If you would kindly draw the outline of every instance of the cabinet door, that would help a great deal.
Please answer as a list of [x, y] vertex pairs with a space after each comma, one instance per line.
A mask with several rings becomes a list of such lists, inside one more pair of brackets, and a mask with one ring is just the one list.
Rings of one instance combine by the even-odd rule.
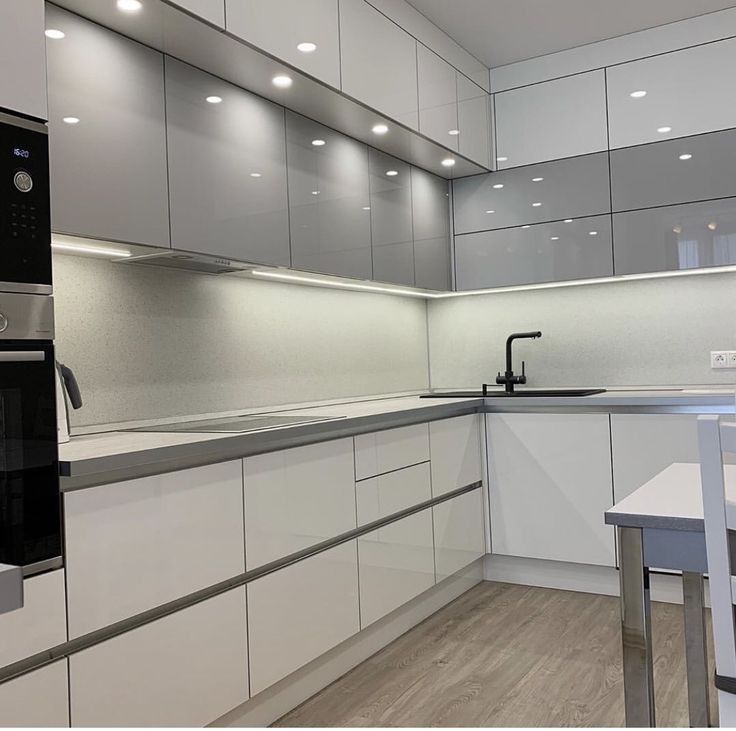
[[329, 650], [359, 631], [357, 550], [355, 541], [350, 541], [256, 580], [248, 585], [248, 626], [250, 642], [250, 669], [251, 691], [255, 695]]
[[[729, 39], [614, 66], [606, 70], [611, 148], [640, 144], [675, 136], [679, 137], [733, 127], [736, 116], [736, 100], [732, 94], [723, 92], [732, 85], [732, 70], [736, 61], [736, 40]], [[647, 94], [631, 95], [643, 91]]]
[[481, 87], [474, 83], [458, 71], [457, 76], [458, 125], [459, 153], [486, 167], [492, 166], [490, 154], [491, 146], [491, 114], [490, 95]]
[[437, 582], [458, 572], [477, 559], [485, 554], [483, 490], [480, 488], [433, 506], [433, 518], [435, 549], [436, 578]]
[[240, 574], [244, 571], [241, 462], [232, 461], [213, 465], [70, 492], [64, 496], [68, 584], [69, 630], [73, 638]]
[[[281, 107], [171, 58], [166, 58], [166, 96], [169, 174], [171, 191], [171, 234], [173, 248], [207, 253], [260, 264], [289, 265], [289, 235], [284, 122], [284, 112]], [[220, 103], [208, 103], [207, 98], [221, 99]]]
[[225, 28], [225, 0], [172, 0], [174, 4], [204, 19], [221, 28]]
[[606, 150], [608, 146], [604, 71], [598, 70], [495, 94], [497, 161], [499, 169]]
[[417, 44], [418, 97], [419, 105], [419, 131], [428, 137], [453, 150], [458, 150], [458, 99], [455, 69], [442, 58], [421, 44]]
[[70, 684], [72, 725], [82, 727], [194, 727], [207, 725], [249, 698], [247, 651], [245, 590], [240, 587], [130, 631], [70, 656]]
[[364, 628], [433, 586], [435, 581], [433, 542], [432, 509], [427, 509], [358, 538], [361, 628]]
[[607, 215], [503, 229], [455, 236], [456, 283], [458, 291], [490, 287], [550, 282], [609, 276], [613, 274], [611, 231], [611, 217]]
[[47, 43], [52, 227], [57, 232], [97, 238], [169, 247], [169, 232], [163, 62], [162, 54], [49, 4], [46, 8], [47, 26], [64, 31], [65, 39]]
[[370, 191], [373, 273], [374, 280], [414, 286], [414, 262], [412, 214], [411, 168], [408, 164], [372, 148], [369, 151], [370, 173]]
[[368, 157], [368, 149], [365, 145], [288, 110], [286, 114], [287, 134], [288, 177], [292, 264], [294, 268], [362, 279], [370, 279], [372, 275]]
[[612, 527], [604, 525], [604, 513], [613, 503], [609, 419], [607, 414], [491, 414], [487, 416], [489, 459], [489, 487], [491, 498], [491, 536], [493, 552], [508, 555], [598, 565], [614, 566], [614, 536]]
[[69, 727], [69, 702], [67, 660], [61, 660], [42, 668], [28, 673], [10, 681], [0, 684], [0, 726], [13, 728], [22, 727], [34, 728], [45, 727], [52, 728]]
[[337, 0], [236, 0], [227, 0], [227, 28], [229, 32], [239, 37], [336, 88], [340, 87], [339, 35]]
[[431, 422], [429, 426], [430, 432], [430, 442], [432, 481], [432, 492], [435, 497], [482, 480], [481, 443], [481, 415], [473, 414], [465, 416]]
[[44, 26], [44, 0], [4, 0], [0, 5], [0, 67], [6, 70], [0, 77], [0, 107], [43, 120], [47, 118], [45, 50], [43, 33], [45, 27], [53, 29], [54, 25]]
[[356, 528], [353, 448], [351, 437], [302, 447], [249, 457], [243, 460], [245, 503], [246, 566], [250, 570]]
[[[64, 570], [60, 569], [24, 579], [24, 604], [23, 608], [0, 615], [0, 668], [63, 643], [67, 640]], [[0, 719], [4, 718], [0, 712]]]
[[369, 106], [414, 129], [418, 129], [418, 117], [416, 40], [381, 13], [363, 0], [339, 0], [342, 91]]
[[354, 436], [355, 454], [355, 475], [358, 480], [399, 469], [430, 460], [428, 423], [423, 423], [371, 433]]
[[382, 519], [431, 499], [432, 495], [430, 465], [427, 462], [356, 482], [356, 504], [358, 525], [363, 525]]
[[450, 271], [450, 222], [448, 181], [418, 168], [412, 167], [411, 172], [413, 237], [414, 243], [414, 270], [415, 286], [428, 289], [451, 290]]

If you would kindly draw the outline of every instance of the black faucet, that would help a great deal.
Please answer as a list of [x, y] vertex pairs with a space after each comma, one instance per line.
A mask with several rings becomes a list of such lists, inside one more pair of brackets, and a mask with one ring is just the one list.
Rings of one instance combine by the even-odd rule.
[[525, 362], [522, 360], [522, 370], [521, 375], [514, 375], [512, 363], [512, 344], [515, 339], [534, 339], [542, 337], [541, 331], [513, 333], [506, 339], [506, 369], [503, 377], [499, 371], [496, 380], [496, 384], [501, 385], [505, 385], [505, 391], [510, 394], [514, 392], [514, 384], [526, 384], [525, 366]]

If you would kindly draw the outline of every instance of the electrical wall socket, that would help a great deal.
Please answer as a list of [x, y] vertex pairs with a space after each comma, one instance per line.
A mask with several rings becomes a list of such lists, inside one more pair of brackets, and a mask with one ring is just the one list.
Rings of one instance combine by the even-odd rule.
[[736, 351], [711, 351], [710, 355], [711, 363], [711, 369], [728, 369], [732, 368], [736, 369]]

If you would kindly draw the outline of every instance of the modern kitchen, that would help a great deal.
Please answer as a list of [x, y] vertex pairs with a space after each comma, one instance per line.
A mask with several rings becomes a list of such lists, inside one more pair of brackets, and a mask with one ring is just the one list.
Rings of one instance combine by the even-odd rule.
[[736, 727], [736, 417], [736, 218], [736, 1], [712, 0], [56, 0], [0, 0], [0, 727]]

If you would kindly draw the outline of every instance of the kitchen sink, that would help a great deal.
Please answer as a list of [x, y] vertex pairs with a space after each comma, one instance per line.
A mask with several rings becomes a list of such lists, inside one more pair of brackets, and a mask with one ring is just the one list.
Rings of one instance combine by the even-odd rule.
[[530, 397], [580, 397], [604, 393], [607, 389], [525, 389], [516, 391], [509, 393], [503, 390], [497, 390], [490, 389], [484, 394], [482, 390], [468, 391], [459, 391], [435, 392], [421, 395], [420, 398], [475, 398], [490, 397], [494, 398], [501, 397], [517, 398]]
[[243, 433], [253, 431], [305, 424], [335, 419], [346, 418], [342, 416], [336, 417], [302, 415], [302, 416], [253, 415], [249, 416], [223, 417], [215, 419], [201, 420], [134, 428], [126, 431], [139, 432], [191, 433]]

